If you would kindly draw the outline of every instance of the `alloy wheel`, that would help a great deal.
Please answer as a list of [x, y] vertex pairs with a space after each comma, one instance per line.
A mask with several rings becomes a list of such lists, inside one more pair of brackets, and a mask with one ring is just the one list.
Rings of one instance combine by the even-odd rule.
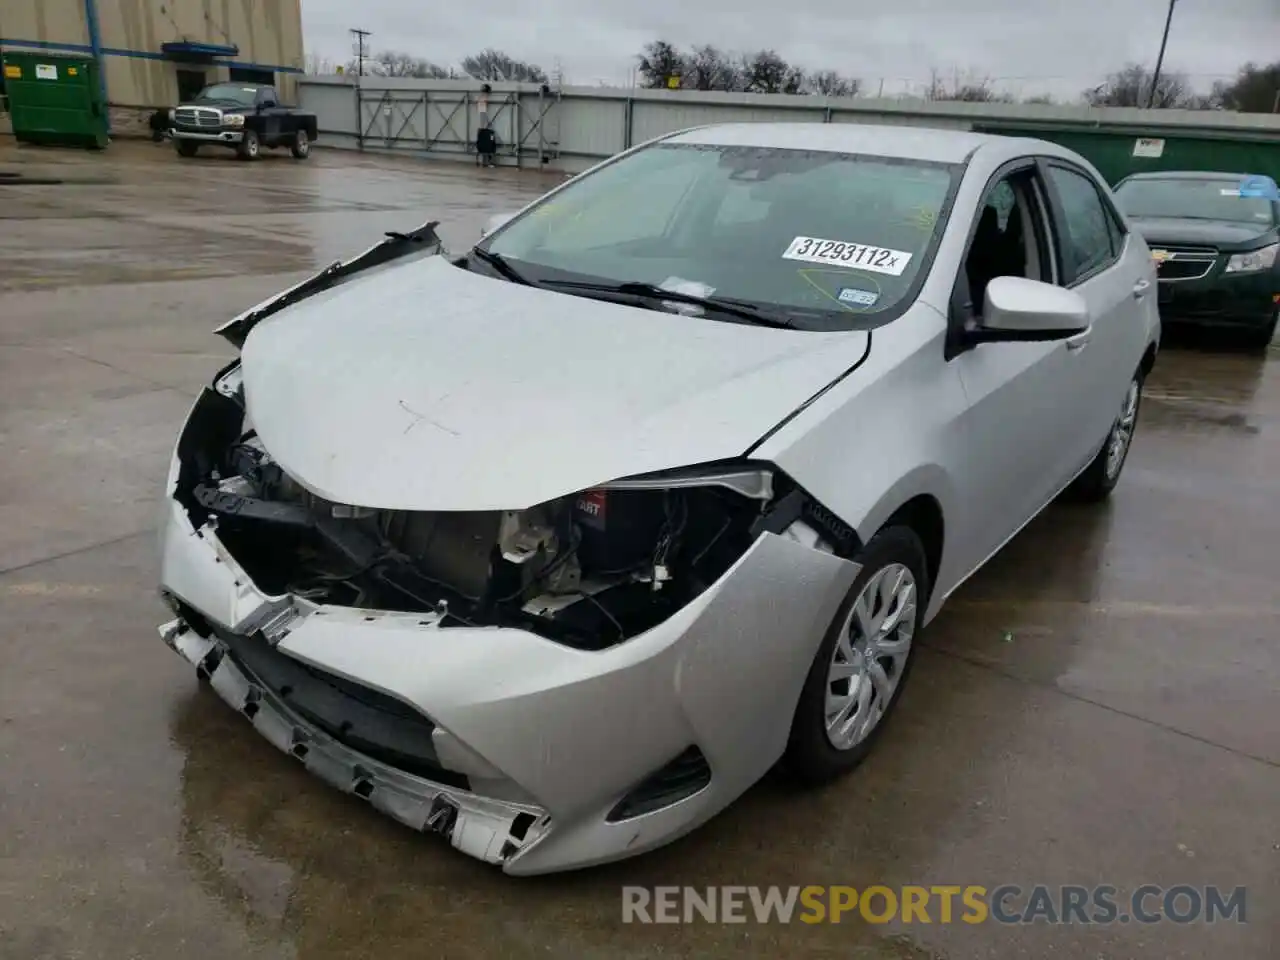
[[1119, 416], [1113, 428], [1108, 443], [1106, 466], [1106, 475], [1109, 480], [1114, 480], [1118, 475], [1126, 457], [1132, 438], [1136, 422], [1139, 400], [1140, 384], [1136, 377], [1130, 384], [1126, 393]]
[[824, 719], [828, 740], [838, 750], [850, 750], [865, 740], [879, 722], [893, 698], [906, 667], [915, 628], [918, 591], [914, 576], [904, 564], [891, 563], [878, 570], [863, 587], [851, 607], [834, 648], [828, 672]]

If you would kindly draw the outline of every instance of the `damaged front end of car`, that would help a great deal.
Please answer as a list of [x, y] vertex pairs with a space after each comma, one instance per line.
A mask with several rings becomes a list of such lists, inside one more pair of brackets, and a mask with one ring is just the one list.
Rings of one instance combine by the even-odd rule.
[[[389, 509], [322, 498], [290, 475], [255, 431], [238, 360], [222, 371], [196, 401], [177, 444], [169, 478], [161, 592], [178, 618], [161, 628], [165, 641], [266, 738], [324, 780], [418, 830], [440, 833], [461, 851], [520, 874], [570, 868], [641, 852], [685, 832], [730, 802], [780, 757], [795, 701], [778, 692], [798, 689], [815, 650], [797, 639], [822, 634], [856, 574], [857, 534], [768, 463], [720, 462], [612, 480], [538, 504], [483, 511]], [[242, 345], [252, 323], [234, 327]]]
[[268, 595], [293, 597], [317, 605], [431, 614], [441, 628], [486, 626], [523, 629], [576, 649], [601, 651], [654, 627], [691, 602], [727, 571], [763, 530], [787, 534], [847, 557], [856, 547], [856, 534], [765, 464], [722, 464], [622, 479], [520, 510], [463, 512], [387, 510], [325, 500], [304, 489], [276, 463], [247, 423], [235, 368], [197, 403], [180, 455], [180, 470], [173, 493], [197, 530], [208, 526], [254, 584]]

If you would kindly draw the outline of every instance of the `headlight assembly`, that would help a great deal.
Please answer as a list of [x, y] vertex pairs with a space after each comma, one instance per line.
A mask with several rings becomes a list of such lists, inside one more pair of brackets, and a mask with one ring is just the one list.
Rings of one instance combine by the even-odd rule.
[[1231, 256], [1225, 270], [1226, 274], [1258, 272], [1271, 269], [1275, 265], [1280, 247], [1280, 243], [1270, 245], [1254, 251], [1238, 254]]

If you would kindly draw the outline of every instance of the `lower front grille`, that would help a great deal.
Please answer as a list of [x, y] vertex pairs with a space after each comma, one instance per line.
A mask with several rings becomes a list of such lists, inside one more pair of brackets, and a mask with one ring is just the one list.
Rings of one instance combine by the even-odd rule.
[[381, 692], [309, 666], [279, 652], [259, 636], [244, 636], [216, 629], [235, 665], [255, 678], [297, 714], [345, 746], [388, 765], [439, 784], [470, 790], [467, 776], [441, 767], [433, 742], [434, 723], [408, 705]]
[[1157, 264], [1157, 278], [1162, 281], [1188, 280], [1201, 278], [1208, 274], [1215, 262], [1215, 258], [1203, 259], [1178, 258], [1166, 260]]

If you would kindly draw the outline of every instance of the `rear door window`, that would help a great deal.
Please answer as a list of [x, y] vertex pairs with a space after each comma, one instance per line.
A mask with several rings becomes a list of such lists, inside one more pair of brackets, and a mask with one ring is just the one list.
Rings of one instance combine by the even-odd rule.
[[1102, 270], [1114, 263], [1119, 253], [1115, 227], [1105, 201], [1092, 178], [1074, 169], [1052, 163], [1047, 173], [1059, 199], [1063, 222], [1058, 224], [1063, 261], [1063, 283], [1068, 286]]

